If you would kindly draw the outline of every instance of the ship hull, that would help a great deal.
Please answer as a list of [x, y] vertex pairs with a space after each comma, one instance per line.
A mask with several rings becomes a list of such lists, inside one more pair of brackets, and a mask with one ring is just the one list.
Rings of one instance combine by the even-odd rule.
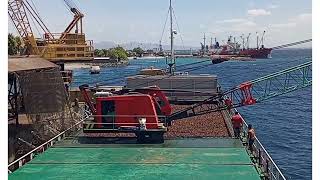
[[268, 58], [270, 56], [272, 49], [273, 48], [262, 48], [260, 49], [249, 49], [241, 50], [239, 53], [240, 56], [248, 56], [252, 58]]

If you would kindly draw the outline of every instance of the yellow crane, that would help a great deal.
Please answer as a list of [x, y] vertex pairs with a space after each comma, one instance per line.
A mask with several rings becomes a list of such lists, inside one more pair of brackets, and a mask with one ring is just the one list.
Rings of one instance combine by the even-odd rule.
[[[93, 42], [92, 40], [86, 40], [85, 35], [83, 32], [82, 20], [84, 16], [75, 5], [72, 1], [68, 0], [64, 0], [70, 10], [74, 15], [73, 19], [62, 33], [51, 33], [41, 18], [36, 10], [36, 8], [29, 3], [28, 0], [8, 0], [8, 13], [14, 25], [23, 41], [26, 46], [26, 50], [25, 53], [31, 55], [38, 55], [44, 58], [54, 62], [63, 61], [74, 61], [93, 60], [94, 53]], [[32, 28], [30, 24], [29, 17], [34, 22], [36, 26], [40, 28], [43, 32], [43, 37], [36, 38], [33, 32]]]

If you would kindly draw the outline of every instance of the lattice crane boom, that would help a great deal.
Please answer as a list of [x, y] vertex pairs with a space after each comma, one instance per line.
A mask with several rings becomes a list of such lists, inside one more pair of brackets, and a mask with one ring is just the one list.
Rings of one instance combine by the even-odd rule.
[[[312, 62], [306, 62], [306, 63], [296, 66], [265, 76], [249, 81], [242, 83], [239, 85], [216, 96], [211, 97], [205, 100], [190, 107], [172, 114], [172, 115], [167, 118], [167, 122], [169, 123], [174, 120], [185, 118], [193, 116], [201, 115], [226, 109], [236, 108], [238, 107], [252, 105], [274, 97], [294, 91], [303, 88], [307, 87], [312, 85]], [[225, 103], [218, 103], [223, 101]]]
[[39, 53], [36, 47], [36, 43], [31, 27], [23, 1], [21, 0], [9, 0], [8, 3], [8, 14], [17, 30], [20, 36], [24, 42], [26, 46], [30, 52], [30, 54], [37, 54]]
[[[73, 2], [69, 0], [64, 0], [65, 4], [69, 7], [70, 11], [74, 14], [74, 17], [70, 24], [69, 24], [60, 37], [60, 39], [64, 39], [65, 38], [67, 34], [71, 32], [71, 30], [75, 28], [76, 33], [78, 33], [80, 29], [80, 34], [84, 33], [83, 32], [82, 19], [84, 16], [77, 8]], [[79, 25], [80, 27], [79, 29]]]
[[44, 33], [45, 39], [50, 40], [54, 40], [54, 38], [52, 34], [42, 20], [39, 15], [27, 0], [9, 0], [8, 3], [8, 13], [10, 17], [20, 36], [26, 45], [31, 54], [40, 55], [41, 51], [37, 45], [37, 42], [33, 32], [32, 29], [29, 19], [29, 17], [37, 23], [35, 25], [41, 28]]

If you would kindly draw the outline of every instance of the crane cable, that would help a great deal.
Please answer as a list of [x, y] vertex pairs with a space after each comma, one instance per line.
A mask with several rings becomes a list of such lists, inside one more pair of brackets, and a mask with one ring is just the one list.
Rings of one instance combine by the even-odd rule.
[[[193, 67], [182, 69], [181, 70], [181, 71], [188, 70], [188, 72], [189, 72], [201, 69], [209, 66], [213, 64], [208, 64], [210, 65], [205, 65]], [[158, 79], [145, 83], [141, 83], [135, 86], [135, 87], [142, 86], [149, 83], [154, 82], [156, 82], [170, 77], [174, 75], [168, 75], [170, 76], [166, 76], [160, 79]], [[121, 80], [124, 78], [122, 77], [118, 77], [120, 78], [107, 79], [102, 82], [104, 82], [117, 80], [117, 79]], [[187, 66], [185, 65], [180, 65], [179, 67], [183, 66]], [[201, 61], [201, 63], [205, 62], [206, 61]], [[147, 78], [148, 77], [144, 77], [143, 79]], [[194, 64], [196, 63], [191, 63]], [[134, 73], [133, 75], [135, 75]]]
[[[287, 66], [289, 62], [291, 65], [294, 61], [301, 60], [307, 60], [310, 58], [308, 57], [303, 58], [299, 57], [301, 58], [296, 58], [292, 59], [289, 61], [284, 62], [276, 65], [281, 66], [286, 64]], [[181, 86], [177, 87], [180, 88], [181, 90], [181, 88], [190, 86], [191, 84], [192, 83]], [[202, 83], [200, 84], [207, 82], [211, 82], [211, 80], [207, 80], [209, 81], [202, 81], [198, 83], [194, 83], [197, 84], [198, 84]], [[233, 79], [237, 77], [238, 77], [238, 75], [234, 75], [230, 77], [227, 78], [232, 79]], [[233, 82], [233, 84], [238, 84], [234, 82]], [[201, 69], [200, 67], [199, 69]], [[195, 70], [197, 70], [196, 68]]]
[[178, 28], [179, 34], [182, 44], [183, 49], [185, 49], [184, 42], [182, 38], [181, 32], [179, 27], [177, 19], [173, 8], [172, 9], [173, 13], [177, 27]]
[[306, 39], [308, 40], [304, 40], [295, 42], [282, 45], [273, 47], [272, 49], [275, 50], [276, 49], [280, 49], [293, 46], [301, 44], [307, 43], [312, 41], [312, 39]]
[[[190, 72], [198, 70], [209, 66], [213, 64], [206, 65], [208, 64], [204, 65], [192, 67], [181, 69], [178, 71], [184, 71], [188, 70]], [[205, 60], [201, 61], [192, 63], [184, 64], [177, 66], [178, 67], [184, 67], [192, 65], [199, 64], [210, 61], [212, 60]], [[279, 66], [290, 63], [292, 63], [297, 60], [301, 60], [304, 59], [300, 57], [298, 58], [294, 58], [289, 61], [284, 62], [279, 64], [276, 64]], [[110, 81], [121, 80], [122, 80], [126, 77], [117, 77], [119, 78], [114, 78], [106, 79], [102, 82], [105, 83]], [[164, 78], [152, 81], [150, 82], [156, 82], [162, 80], [166, 78], [169, 78], [170, 76], [166, 77], [164, 77]], [[135, 86], [146, 85], [149, 83], [144, 83], [140, 84]], [[125, 76], [131, 76], [136, 74], [129, 74]], [[188, 84], [180, 87], [179, 88], [183, 87], [188, 86]], [[238, 77], [238, 75], [233, 75], [235, 76], [230, 76], [233, 77]], [[305, 57], [305, 59], [311, 58], [309, 57]], [[75, 83], [80, 83], [78, 82], [72, 82]], [[143, 77], [146, 78], [148, 77]], [[201, 83], [203, 83], [202, 81]]]
[[[33, 18], [32, 19], [33, 15], [32, 17], [30, 10], [29, 12], [27, 8], [26, 14], [27, 12], [29, 14], [29, 18], [31, 14], [31, 20], [33, 24], [36, 29], [39, 36], [40, 38], [42, 36], [39, 29], [38, 28]], [[35, 8], [36, 14], [40, 19], [40, 17], [38, 13], [37, 15], [38, 12], [32, 0], [31, 1], [31, 2], [33, 6], [33, 7], [30, 8]], [[23, 1], [22, 3], [24, 3]], [[25, 5], [26, 7], [26, 4]]]
[[162, 33], [161, 36], [160, 42], [162, 42], [163, 37], [165, 28], [167, 23], [169, 12], [170, 9], [168, 9], [166, 18], [165, 23], [163, 27]]
[[[156, 79], [151, 81], [138, 84], [133, 87], [138, 87], [139, 89], [139, 86], [148, 85], [150, 83], [157, 82], [161, 80], [169, 78], [175, 75], [173, 74], [171, 74], [167, 76], [162, 77], [164, 78]], [[200, 69], [207, 67], [211, 65], [214, 65], [212, 64], [209, 65], [201, 66], [196, 69], [194, 68], [195, 69], [191, 69], [188, 71], [192, 71]]]
[[[212, 61], [210, 60], [204, 60], [202, 61], [195, 62], [193, 63], [183, 64], [176, 66], [178, 68], [188, 66], [199, 64], [206, 62]], [[102, 82], [107, 82], [117, 80], [121, 80], [126, 77], [118, 77], [117, 78], [103, 79], [105, 80]], [[131, 76], [136, 75], [136, 73], [134, 74], [127, 74], [127, 76]], [[74, 82], [72, 83], [78, 83], [78, 81]], [[140, 70], [144, 68], [144, 67], [140, 69], [138, 70]], [[178, 70], [181, 71], [183, 70]], [[194, 66], [193, 68], [195, 68]]]
[[70, 10], [73, 8], [77, 9], [80, 13], [81, 11], [74, 1], [70, 0], [62, 0], [65, 2], [65, 6], [66, 4], [69, 8], [68, 9], [73, 15], [74, 13]]
[[65, 0], [60, 0], [64, 2], [63, 3], [68, 12], [70, 12], [73, 16], [73, 14], [70, 9], [70, 8], [69, 4], [68, 6]]
[[[169, 78], [174, 75], [168, 75], [170, 76], [166, 76], [162, 78], [151, 81], [144, 83], [139, 84], [134, 86], [134, 87], [138, 87], [144, 85], [148, 85], [150, 83], [156, 82], [164, 79]], [[208, 67], [214, 64], [209, 64], [211, 65], [206, 65], [198, 66], [191, 68], [187, 68], [183, 70], [189, 70], [190, 72], [193, 71], [201, 69]], [[298, 57], [300, 58], [295, 58], [290, 60], [290, 61], [283, 62], [283, 63], [277, 65], [281, 65], [280, 66], [285, 64], [292, 63], [297, 60], [308, 59], [308, 57], [304, 58]], [[187, 84], [185, 85], [177, 87], [180, 88], [190, 86], [190, 84]], [[229, 79], [232, 79], [234, 77], [238, 77], [238, 75], [235, 75], [230, 77], [233, 77]], [[212, 81], [210, 80], [209, 81], [199, 82], [201, 83], [208, 82]]]
[[36, 15], [39, 17], [40, 20], [40, 16], [41, 17], [37, 8], [35, 5], [33, 0], [31, 0], [32, 5], [35, 10]]
[[[184, 70], [188, 70], [189, 72], [202, 69], [208, 67], [213, 64], [209, 64], [211, 65], [204, 65], [187, 68], [183, 69]], [[278, 66], [285, 65], [285, 64], [288, 65], [288, 63], [293, 63], [295, 61], [305, 59], [310, 59], [310, 57], [306, 57], [304, 58], [298, 57], [300, 58], [296, 58], [289, 60], [291, 61], [282, 62], [284, 63], [277, 64]], [[191, 83], [185, 84], [181, 86], [176, 87], [177, 90], [177, 88], [179, 89], [187, 87], [191, 85], [196, 85], [202, 83], [210, 82], [213, 80], [207, 80], [209, 81], [204, 81], [197, 83]], [[149, 83], [156, 82], [170, 77], [173, 75], [171, 75], [163, 78], [151, 81], [147, 83], [143, 83], [135, 86], [136, 88], [140, 88], [136, 86], [139, 86], [144, 85]], [[178, 67], [193, 65], [191, 64], [202, 63], [207, 61], [209, 60], [205, 60], [200, 62], [190, 63], [185, 65], [181, 65]], [[238, 75], [234, 75], [234, 76], [229, 77], [229, 79], [233, 79], [233, 77], [238, 77]], [[105, 80], [104, 82], [114, 80], [116, 79], [107, 79], [109, 80]], [[121, 80], [124, 77], [119, 77], [121, 78], [115, 78]], [[219, 82], [218, 81], [218, 86], [221, 87], [222, 87]], [[233, 82], [233, 84], [238, 84], [235, 82]], [[205, 93], [209, 93], [207, 92], [202, 92]], [[172, 90], [174, 90], [173, 88]]]

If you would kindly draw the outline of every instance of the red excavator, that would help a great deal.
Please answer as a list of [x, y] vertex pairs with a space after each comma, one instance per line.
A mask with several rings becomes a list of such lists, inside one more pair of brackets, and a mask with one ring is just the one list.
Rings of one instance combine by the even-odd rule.
[[[311, 61], [303, 64], [250, 81], [245, 82], [231, 89], [219, 94], [206, 99], [178, 112], [172, 113], [172, 109], [168, 100], [163, 91], [158, 87], [148, 87], [139, 89], [131, 90], [126, 89], [118, 91], [108, 92], [97, 92], [97, 89], [92, 89], [87, 85], [83, 85], [79, 87], [89, 108], [93, 115], [89, 119], [85, 121], [83, 129], [84, 133], [98, 133], [121, 132], [128, 132], [136, 134], [138, 142], [144, 142], [149, 141], [162, 143], [164, 141], [163, 134], [167, 131], [167, 127], [175, 120], [201, 115], [217, 111], [255, 104], [264, 100], [312, 85], [312, 80]], [[88, 94], [88, 90], [96, 91], [94, 104]], [[226, 100], [231, 101], [226, 104]]]
[[[153, 87], [142, 89], [138, 89], [134, 91], [127, 92], [121, 91], [110, 93], [108, 92], [95, 92], [95, 106], [88, 94], [87, 90], [93, 90], [88, 85], [81, 85], [79, 88], [85, 100], [85, 101], [93, 115], [91, 119], [85, 122], [83, 130], [86, 133], [97, 133], [120, 132], [128, 132], [136, 134], [138, 141], [154, 140], [163, 142], [163, 135], [167, 130], [165, 123], [165, 118], [171, 114], [172, 109], [167, 98], [161, 90], [157, 87]], [[95, 88], [94, 91], [98, 91]]]

